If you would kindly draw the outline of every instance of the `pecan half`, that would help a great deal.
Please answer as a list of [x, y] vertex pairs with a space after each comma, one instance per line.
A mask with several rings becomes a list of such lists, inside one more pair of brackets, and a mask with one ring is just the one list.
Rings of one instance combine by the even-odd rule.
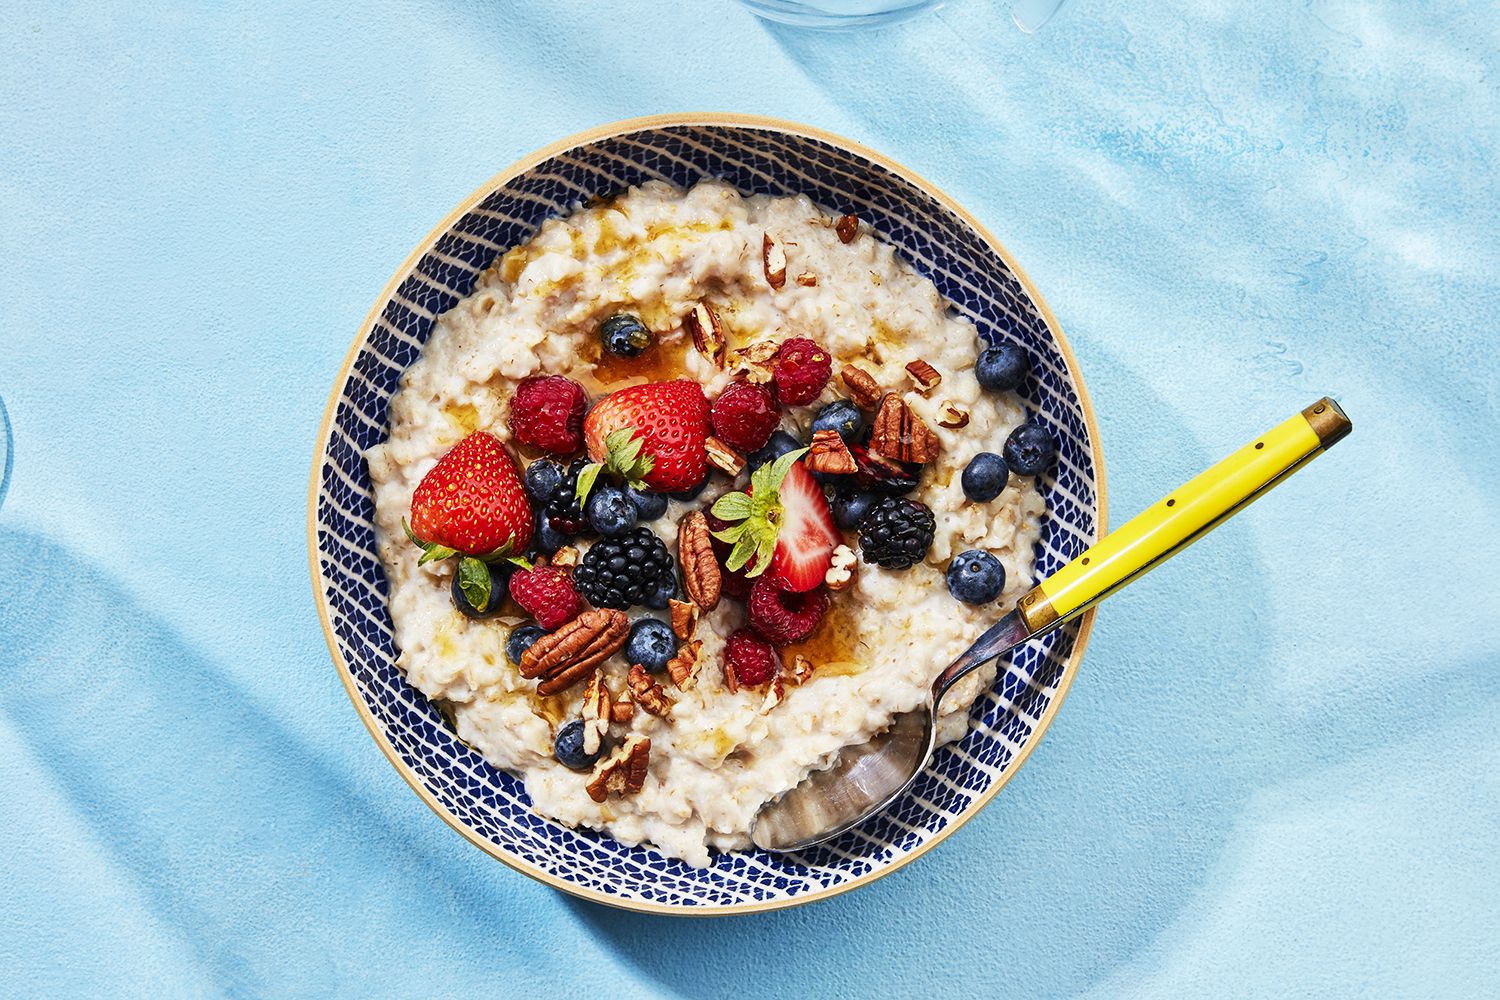
[[816, 275], [811, 272], [801, 272], [796, 277], [796, 282], [799, 286], [806, 287], [815, 287], [818, 283]]
[[681, 640], [685, 641], [693, 637], [700, 612], [699, 606], [694, 601], [682, 601], [675, 599], [669, 599], [669, 606], [671, 617], [671, 623], [674, 634]]
[[719, 439], [711, 435], [705, 439], [708, 463], [732, 478], [736, 477], [744, 469], [745, 459], [739, 453]]
[[634, 702], [647, 712], [661, 718], [669, 718], [676, 701], [666, 694], [659, 682], [653, 679], [642, 664], [634, 664], [627, 675], [627, 685]]
[[924, 464], [936, 457], [939, 447], [937, 437], [897, 393], [887, 393], [881, 403], [875, 418], [870, 443], [871, 450], [889, 459], [907, 463]]
[[941, 383], [942, 376], [933, 366], [924, 360], [918, 359], [907, 364], [905, 368], [920, 392], [925, 395]]
[[939, 426], [950, 429], [959, 429], [965, 427], [969, 423], [970, 415], [968, 411], [961, 408], [951, 401], [945, 401], [940, 405], [938, 421]]
[[696, 350], [721, 370], [725, 366], [726, 340], [721, 321], [715, 309], [705, 302], [699, 302], [685, 317], [683, 323], [692, 337]]
[[857, 472], [858, 466], [847, 445], [836, 430], [815, 430], [804, 464], [811, 471], [829, 474], [844, 475]]
[[[706, 516], [702, 511], [693, 511], [680, 522], [678, 538], [679, 557], [686, 593], [698, 608], [710, 611], [717, 606], [720, 598], [722, 579], [721, 570], [713, 551], [710, 529]], [[674, 608], [674, 628], [677, 613]]]
[[599, 750], [613, 716], [611, 695], [605, 683], [602, 671], [596, 669], [590, 678], [584, 692], [581, 715], [584, 724], [583, 741], [583, 749], [586, 754], [594, 754]]
[[693, 639], [684, 642], [676, 655], [667, 664], [668, 673], [679, 690], [689, 690], [696, 682], [700, 662], [701, 640]]
[[769, 285], [776, 291], [784, 287], [786, 281], [787, 263], [785, 247], [781, 239], [766, 231], [763, 240], [763, 264], [765, 276]]
[[542, 678], [537, 688], [537, 694], [548, 695], [564, 690], [587, 677], [597, 665], [624, 645], [629, 631], [629, 620], [624, 612], [611, 609], [598, 609], [585, 612], [553, 633], [540, 637], [522, 656], [519, 673], [525, 678]]
[[859, 408], [869, 410], [875, 408], [881, 400], [882, 394], [880, 387], [873, 377], [863, 369], [853, 365], [845, 365], [841, 372], [841, 377], [849, 391], [852, 400]]
[[586, 790], [592, 800], [601, 804], [611, 795], [636, 794], [643, 787], [649, 766], [650, 742], [648, 738], [633, 736], [610, 756], [597, 764]]
[[846, 545], [841, 544], [836, 546], [831, 554], [831, 564], [825, 575], [825, 584], [830, 591], [841, 591], [848, 588], [853, 583], [854, 575], [858, 560], [854, 552]]
[[841, 242], [846, 245], [852, 242], [858, 233], [859, 225], [858, 217], [853, 213], [845, 215], [838, 220], [835, 226], [835, 230]]

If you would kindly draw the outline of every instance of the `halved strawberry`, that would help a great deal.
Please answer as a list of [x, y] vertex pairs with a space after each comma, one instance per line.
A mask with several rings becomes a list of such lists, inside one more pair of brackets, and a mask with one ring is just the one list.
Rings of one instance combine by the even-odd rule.
[[[641, 482], [657, 492], [678, 492], [697, 486], [707, 474], [706, 439], [709, 433], [709, 405], [699, 384], [680, 378], [672, 381], [641, 384], [618, 390], [604, 397], [589, 411], [584, 422], [585, 441], [592, 461], [631, 482]], [[622, 446], [640, 442], [634, 453], [625, 454]], [[580, 496], [587, 493], [580, 478]], [[629, 432], [610, 439], [618, 431]]]
[[840, 543], [841, 537], [821, 488], [799, 461], [789, 469], [779, 488], [783, 512], [769, 574], [786, 589], [796, 592], [808, 591], [822, 584], [830, 567], [833, 549]]
[[759, 576], [762, 566], [783, 589], [801, 593], [820, 586], [831, 563], [832, 551], [841, 539], [820, 486], [798, 461], [807, 449], [797, 449], [752, 472], [750, 491], [727, 493], [713, 504], [711, 514], [730, 526], [713, 533], [716, 538], [733, 546], [723, 563], [731, 574], [750, 564], [758, 568], [744, 573], [748, 577]]

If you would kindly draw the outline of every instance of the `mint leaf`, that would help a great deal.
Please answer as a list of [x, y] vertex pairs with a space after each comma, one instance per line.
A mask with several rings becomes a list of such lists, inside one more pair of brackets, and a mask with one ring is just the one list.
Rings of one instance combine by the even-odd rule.
[[472, 556], [466, 556], [460, 560], [458, 567], [458, 585], [470, 605], [478, 611], [483, 612], [489, 610], [492, 589], [490, 572], [485, 562]]

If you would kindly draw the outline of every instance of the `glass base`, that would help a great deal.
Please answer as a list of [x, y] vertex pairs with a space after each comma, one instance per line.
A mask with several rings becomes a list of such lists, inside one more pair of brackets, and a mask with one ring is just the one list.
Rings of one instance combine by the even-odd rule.
[[908, 19], [942, 5], [943, 0], [739, 0], [742, 4], [763, 19], [805, 28], [824, 30], [845, 30], [889, 24]]

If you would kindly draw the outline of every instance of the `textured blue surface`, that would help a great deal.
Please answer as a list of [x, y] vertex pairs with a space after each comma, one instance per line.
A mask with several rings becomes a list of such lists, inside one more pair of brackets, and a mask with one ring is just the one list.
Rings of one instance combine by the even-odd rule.
[[[855, 40], [763, 28], [730, 4], [503, 4], [257, 4], [251, 12], [139, 5], [0, 8], [7, 49], [0, 65], [0, 387], [16, 429], [15, 481], [0, 517], [0, 797], [0, 992], [33, 993], [715, 995], [745, 981], [771, 994], [972, 992], [1119, 995], [1484, 995], [1500, 983], [1500, 732], [1496, 318], [1500, 316], [1500, 61], [1494, 4], [1331, 3], [1248, 5], [1077, 0], [1041, 36], [1021, 36], [984, 0]], [[883, 882], [808, 909], [726, 922], [671, 922], [575, 903], [490, 861], [440, 824], [372, 748], [336, 680], [309, 608], [302, 543], [306, 465], [330, 376], [375, 293], [415, 242], [482, 178], [551, 138], [613, 118], [690, 107], [797, 117], [862, 139], [933, 178], [990, 225], [1031, 272], [1078, 350], [1101, 416], [1115, 521], [1320, 393], [1337, 393], [1358, 424], [1354, 436], [1203, 544], [1107, 605], [1068, 703], [1035, 756], [988, 809], [930, 856]]]

